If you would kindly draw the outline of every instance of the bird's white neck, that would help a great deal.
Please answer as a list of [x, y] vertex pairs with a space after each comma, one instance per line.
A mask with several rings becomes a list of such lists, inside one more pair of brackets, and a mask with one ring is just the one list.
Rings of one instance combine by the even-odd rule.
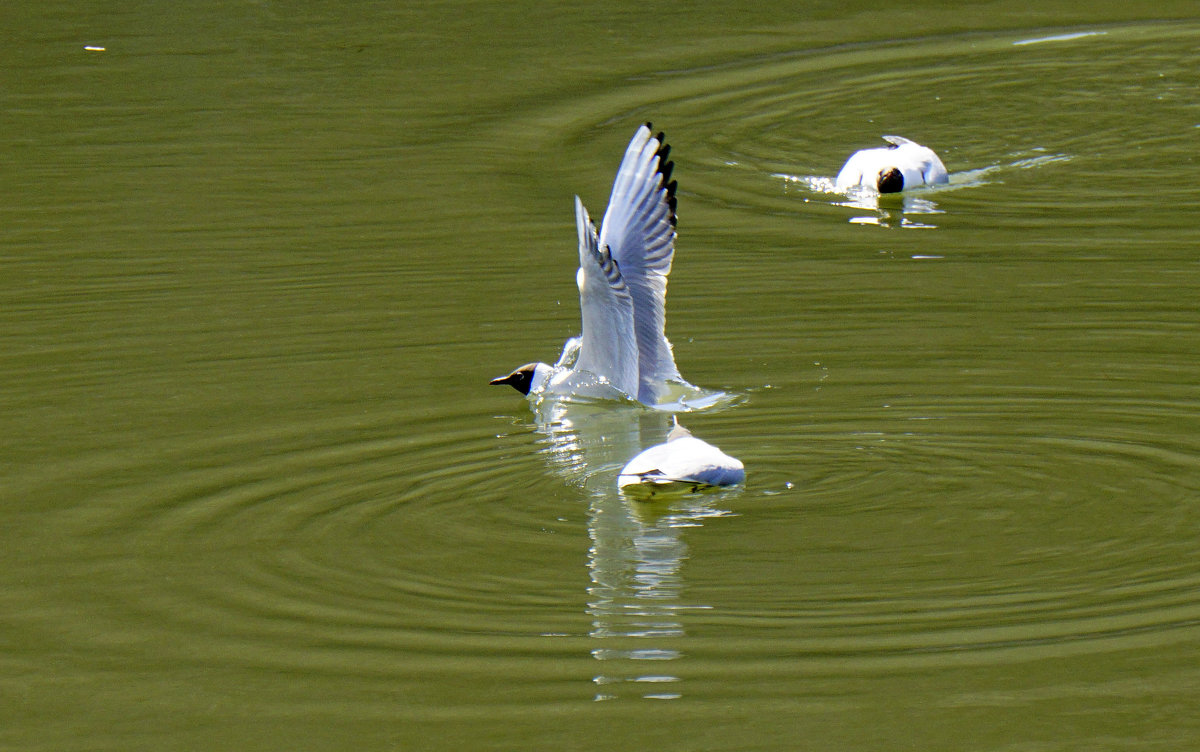
[[550, 379], [553, 374], [554, 368], [546, 363], [538, 362], [535, 366], [531, 380], [528, 395], [533, 396], [540, 394]]

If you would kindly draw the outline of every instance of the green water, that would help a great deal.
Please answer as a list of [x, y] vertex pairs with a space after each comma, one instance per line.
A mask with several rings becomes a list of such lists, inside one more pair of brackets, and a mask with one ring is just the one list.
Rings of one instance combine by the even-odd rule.
[[[1192, 3], [880, 4], [728, 4], [247, 3], [95, 5], [59, 2], [0, 11], [7, 40], [0, 48], [0, 515], [0, 749], [1181, 750], [1200, 746], [1200, 356], [1197, 151], [1200, 20]], [[600, 217], [623, 146], [644, 119], [667, 132], [679, 182], [679, 235], [668, 305], [668, 332], [687, 380], [737, 395], [736, 404], [686, 416], [689, 429], [746, 463], [745, 488], [650, 506], [625, 500], [614, 489], [619, 465], [667, 430], [664, 416], [623, 407], [535, 415], [517, 394], [486, 381], [532, 359], [551, 360], [578, 327], [573, 194]], [[849, 153], [899, 133], [936, 148], [952, 174], [951, 186], [870, 206], [819, 190]]]

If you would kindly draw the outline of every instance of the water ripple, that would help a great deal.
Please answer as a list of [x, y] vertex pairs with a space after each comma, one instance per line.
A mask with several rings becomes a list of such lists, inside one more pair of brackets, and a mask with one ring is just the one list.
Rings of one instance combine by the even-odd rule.
[[[817, 239], [830, 234], [817, 223], [832, 218], [864, 225], [856, 209], [869, 209], [873, 225], [922, 228], [956, 226], [1017, 228], [1094, 221], [1094, 212], [1076, 218], [1073, 206], [1112, 206], [1111, 226], [1121, 226], [1121, 218], [1173, 211], [1158, 204], [1156, 186], [1173, 179], [1180, 159], [1188, 159], [1197, 118], [1189, 96], [1190, 58], [1200, 27], [1174, 23], [1117, 26], [1032, 37], [1022, 32], [955, 35], [767, 55], [736, 64], [677, 71], [565, 103], [554, 103], [519, 124], [527, 141], [531, 119], [554, 124], [543, 133], [566, 143], [530, 143], [543, 153], [589, 150], [591, 136], [646, 119], [666, 127], [676, 145], [682, 222], [686, 228], [687, 205], [698, 202], [756, 217], [756, 221], [791, 218]], [[863, 205], [829, 192], [830, 179], [853, 150], [878, 145], [886, 132], [908, 136], [937, 150], [951, 172], [951, 184], [917, 191], [908, 198]], [[608, 164], [599, 149], [581, 154], [578, 164]], [[1128, 66], [1131, 56], [1147, 63]]]
[[[673, 299], [672, 318], [701, 341], [680, 349], [698, 383], [721, 383], [719, 358], [749, 354], [738, 374], [765, 373], [764, 383], [731, 385], [750, 397], [732, 409], [693, 417], [692, 431], [745, 461], [746, 490], [658, 507], [632, 504], [614, 492], [616, 468], [666, 431], [665, 415], [604, 409], [574, 421], [539, 422], [517, 401], [511, 415], [493, 416], [483, 399], [305, 423], [266, 424], [244, 433], [106, 451], [62, 464], [57, 481], [90, 491], [55, 513], [63, 577], [32, 615], [74, 640], [120, 654], [153, 642], [167, 657], [362, 674], [412, 673], [471, 656], [478, 675], [513, 676], [532, 659], [544, 677], [557, 677], [564, 653], [603, 663], [587, 673], [603, 700], [629, 684], [655, 700], [682, 697], [684, 678], [729, 677], [721, 662], [736, 656], [741, 679], [807, 669], [837, 671], [1009, 660], [1195, 639], [1200, 623], [1200, 559], [1187, 532], [1196, 529], [1200, 471], [1194, 392], [1165, 387], [1194, 373], [1182, 356], [1132, 368], [1109, 357], [1152, 335], [1162, 341], [1193, 329], [1191, 314], [1108, 303], [1102, 275], [1034, 290], [1027, 268], [964, 264], [971, 233], [1081, 224], [1077, 206], [1140, 208], [1139, 218], [1175, 211], [1136, 187], [1169, 179], [1171, 159], [1143, 160], [1142, 149], [1191, 150], [1196, 117], [1183, 86], [1196, 27], [1118, 27], [1034, 38], [1026, 34], [958, 35], [767, 56], [737, 64], [673, 72], [522, 113], [498, 138], [550, 155], [576, 145], [575, 165], [597, 164], [597, 186], [610, 178], [609, 134], [650, 117], [672, 132], [681, 183], [681, 246], [716, 255], [723, 234], [753, 228], [762, 247], [743, 249], [757, 276], [730, 274], [727, 263], [698, 264], [672, 285], [701, 284], [706, 294]], [[957, 179], [899, 204], [860, 206], [829, 195], [824, 181], [848, 154], [886, 132], [905, 133], [939, 148]], [[845, 239], [866, 224], [938, 230], [904, 236], [957, 235], [958, 244], [851, 247]], [[1021, 360], [1071, 362], [1079, 371], [1029, 384]], [[687, 236], [688, 205], [728, 220], [701, 242]], [[752, 299], [735, 320], [704, 327], [717, 303]], [[808, 260], [845, 252], [861, 257], [806, 278]], [[476, 344], [460, 332], [438, 353], [463, 363]], [[436, 263], [420, 271], [415, 299], [435, 298]], [[1124, 64], [1134, 49], [1157, 64], [1156, 76]], [[1115, 210], [1103, 230], [1141, 229]], [[379, 660], [394, 650], [414, 659], [404, 666]], [[1116, 232], [1096, 256], [1131, 240]], [[73, 558], [88, 540], [106, 553]], [[1012, 256], [1040, 251], [1024, 238]], [[969, 107], [982, 86], [988, 110]]]
[[[1068, 426], [1038, 419], [1098, 406], [1089, 398], [1046, 397], [1022, 402], [1005, 396], [924, 404], [913, 401], [855, 414], [822, 415], [809, 400], [794, 404], [773, 390], [722, 422], [721, 430], [753, 447], [746, 465], [757, 469], [741, 507], [754, 512], [736, 518], [740, 536], [756, 538], [758, 548], [741, 554], [746, 570], [772, 569], [788, 598], [767, 602], [745, 599], [725, 589], [708, 598], [714, 623], [772, 637], [748, 637], [738, 649], [786, 652], [798, 659], [820, 662], [850, 657], [860, 669], [865, 658], [908, 662], [1020, 660], [1055, 650], [1082, 652], [1194, 639], [1200, 626], [1200, 572], [1191, 543], [1177, 534], [1200, 523], [1193, 501], [1200, 492], [1200, 446], [1182, 446], [1168, 436], [1155, 443], [1142, 424], [1172, 410], [1148, 397], [1113, 408], [1108, 435], [1071, 435]], [[760, 408], [800, 427], [791, 442], [754, 434]], [[801, 533], [802, 540], [778, 538], [770, 531], [781, 524]]]

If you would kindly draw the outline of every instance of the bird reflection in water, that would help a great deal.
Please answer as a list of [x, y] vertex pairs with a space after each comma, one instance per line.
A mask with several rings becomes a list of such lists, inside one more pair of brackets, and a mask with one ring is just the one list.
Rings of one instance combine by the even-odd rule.
[[599, 643], [590, 653], [603, 667], [593, 678], [596, 700], [610, 700], [626, 695], [650, 699], [673, 699], [682, 696], [682, 674], [674, 662], [682, 659], [688, 613], [712, 610], [710, 605], [686, 602], [682, 596], [687, 587], [684, 564], [689, 556], [684, 531], [702, 525], [706, 520], [733, 514], [721, 504], [729, 492], [687, 494], [660, 501], [637, 501], [619, 493], [615, 479], [624, 463], [644, 448], [665, 441], [673, 422], [670, 414], [644, 408], [554, 401], [536, 406], [537, 424], [549, 465], [568, 482], [588, 491], [589, 578], [587, 611], [592, 620], [589, 635]]

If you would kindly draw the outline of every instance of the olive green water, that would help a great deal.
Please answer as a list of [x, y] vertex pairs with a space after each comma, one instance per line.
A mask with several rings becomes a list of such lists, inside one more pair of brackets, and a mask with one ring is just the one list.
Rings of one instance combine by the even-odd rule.
[[[109, 5], [55, 2], [0, 11], [0, 177], [0, 748], [16, 750], [312, 749], [381, 750], [1180, 750], [1200, 747], [1200, 181], [1200, 21], [1192, 3], [996, 3], [951, 9], [939, 4], [600, 4], [554, 7], [515, 3], [200, 3]], [[667, 327], [687, 380], [738, 395], [737, 404], [686, 416], [691, 431], [746, 462], [744, 489], [647, 506], [615, 493], [619, 465], [667, 430], [662, 416], [618, 407], [534, 415], [517, 393], [485, 382], [528, 360], [551, 360], [578, 327], [572, 194], [600, 217], [622, 148], [644, 119], [667, 131], [679, 181], [679, 235]], [[951, 186], [871, 206], [820, 191], [848, 154], [890, 132], [935, 147], [953, 175]]]

